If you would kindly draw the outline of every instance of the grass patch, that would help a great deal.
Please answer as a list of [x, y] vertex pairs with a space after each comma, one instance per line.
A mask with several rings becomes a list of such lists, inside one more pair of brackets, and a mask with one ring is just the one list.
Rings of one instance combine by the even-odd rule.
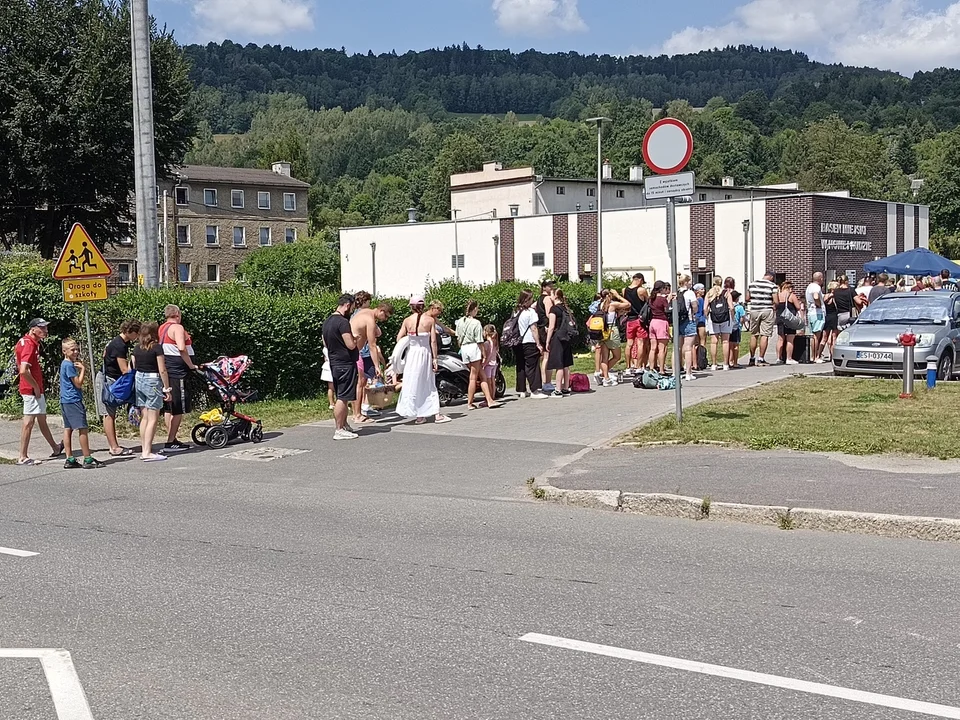
[[814, 452], [841, 452], [859, 455], [897, 453], [948, 459], [960, 457], [960, 446], [949, 429], [960, 423], [960, 383], [940, 383], [933, 392], [919, 386], [912, 400], [899, 400], [901, 384], [898, 380], [796, 377], [781, 382], [740, 392], [722, 399], [697, 405], [685, 411], [683, 424], [679, 426], [673, 417], [664, 418], [633, 432], [630, 439], [640, 443], [670, 441], [689, 443], [706, 440], [732, 443], [756, 450], [780, 448]]

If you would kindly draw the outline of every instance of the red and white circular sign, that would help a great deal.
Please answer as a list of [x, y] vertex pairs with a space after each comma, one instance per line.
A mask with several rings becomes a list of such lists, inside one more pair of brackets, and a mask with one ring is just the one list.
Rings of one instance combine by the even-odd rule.
[[693, 149], [693, 139], [691, 131], [682, 121], [672, 118], [665, 118], [654, 123], [648, 130], [644, 137], [642, 149], [644, 161], [655, 174], [668, 175], [681, 171], [688, 163], [692, 155]]

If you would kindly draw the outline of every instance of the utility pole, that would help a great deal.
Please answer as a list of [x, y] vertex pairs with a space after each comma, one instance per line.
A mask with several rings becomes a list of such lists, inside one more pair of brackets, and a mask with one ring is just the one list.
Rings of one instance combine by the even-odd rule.
[[604, 122], [612, 122], [611, 118], [601, 117], [596, 117], [585, 120], [589, 123], [595, 123], [597, 128], [597, 187], [596, 191], [597, 197], [597, 268], [596, 272], [597, 286], [597, 293], [603, 289], [602, 208], [602, 173], [603, 169], [602, 148], [602, 131]]
[[137, 259], [138, 273], [143, 275], [145, 288], [157, 288], [159, 284], [159, 269], [157, 199], [157, 181], [155, 155], [150, 48], [150, 27], [147, 0], [131, 0], [131, 43], [133, 90], [133, 107]]

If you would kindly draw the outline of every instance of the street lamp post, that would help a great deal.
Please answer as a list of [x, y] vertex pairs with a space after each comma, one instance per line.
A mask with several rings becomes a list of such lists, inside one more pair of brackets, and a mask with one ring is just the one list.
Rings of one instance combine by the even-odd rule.
[[372, 276], [372, 294], [375, 298], [377, 294], [376, 285], [376, 242], [370, 242], [371, 252]]
[[499, 234], [495, 234], [492, 239], [494, 244], [494, 259], [495, 281], [498, 284], [500, 280], [499, 255], [499, 244], [500, 238]]
[[750, 260], [750, 245], [749, 240], [751, 223], [749, 219], [745, 219], [742, 224], [744, 236], [744, 279], [743, 292], [746, 293], [750, 280], [750, 272], [749, 268]]
[[602, 241], [602, 172], [603, 168], [602, 149], [602, 130], [604, 122], [612, 122], [611, 118], [601, 117], [588, 118], [586, 122], [596, 123], [597, 131], [597, 270], [596, 274], [597, 278], [597, 291], [600, 292], [603, 287], [603, 264]]
[[454, 259], [455, 278], [458, 283], [460, 279], [460, 275], [459, 270], [460, 269], [459, 254], [458, 225], [457, 219], [458, 215], [458, 210], [454, 208], [453, 212], [454, 230]]

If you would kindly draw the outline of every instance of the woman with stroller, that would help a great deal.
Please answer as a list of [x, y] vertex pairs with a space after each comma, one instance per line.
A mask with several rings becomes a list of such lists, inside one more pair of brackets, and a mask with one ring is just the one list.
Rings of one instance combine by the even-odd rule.
[[435, 317], [425, 311], [425, 302], [423, 296], [413, 296], [410, 300], [411, 314], [404, 320], [397, 339], [408, 337], [408, 345], [405, 358], [402, 387], [396, 408], [396, 413], [402, 417], [416, 418], [415, 424], [420, 425], [425, 424], [427, 416], [433, 415], [437, 424], [450, 422], [450, 418], [440, 414], [439, 394], [436, 385], [437, 356], [438, 352]]

